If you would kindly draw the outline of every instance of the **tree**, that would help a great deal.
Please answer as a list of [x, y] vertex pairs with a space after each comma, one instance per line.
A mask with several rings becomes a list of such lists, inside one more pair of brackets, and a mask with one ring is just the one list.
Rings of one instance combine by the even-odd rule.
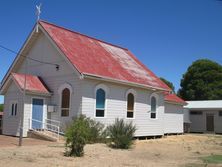
[[175, 88], [172, 82], [169, 81], [164, 78], [160, 77], [160, 78], [167, 86], [168, 84], [168, 88], [169, 86], [175, 94]]
[[3, 104], [0, 104], [0, 112], [3, 112]]
[[178, 94], [179, 96], [186, 100], [217, 100], [222, 99], [222, 66], [219, 64], [213, 61], [206, 59], [201, 59], [192, 63], [192, 65], [188, 67], [188, 71], [184, 74], [180, 84], [181, 88], [180, 90], [179, 88]]

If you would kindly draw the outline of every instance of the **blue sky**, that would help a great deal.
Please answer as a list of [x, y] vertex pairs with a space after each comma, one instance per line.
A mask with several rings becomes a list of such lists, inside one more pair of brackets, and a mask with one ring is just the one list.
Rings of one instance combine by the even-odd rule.
[[[180, 81], [188, 66], [194, 61], [201, 58], [208, 58], [222, 64], [222, 1], [212, 0], [120, 0], [31, 0], [1, 0], [0, 3], [0, 44], [8, 47], [16, 51], [20, 49], [36, 21], [35, 8], [36, 4], [42, 3], [42, 12], [41, 19], [51, 22], [109, 42], [129, 48], [138, 58], [141, 61], [157, 75], [165, 78], [174, 83], [177, 90], [180, 86]], [[15, 55], [0, 49], [0, 79], [2, 79], [9, 67], [15, 57]], [[3, 97], [0, 97], [0, 103], [3, 103]]]

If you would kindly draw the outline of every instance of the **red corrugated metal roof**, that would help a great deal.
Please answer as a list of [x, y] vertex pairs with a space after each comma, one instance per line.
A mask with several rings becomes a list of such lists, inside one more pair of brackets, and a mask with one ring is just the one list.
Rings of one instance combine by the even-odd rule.
[[[25, 76], [25, 74], [11, 73], [13, 74], [11, 74], [13, 78], [19, 87], [20, 87], [23, 91], [25, 86], [26, 90], [32, 92], [37, 93], [48, 94], [50, 93], [44, 84], [38, 76], [28, 75], [28, 74]], [[25, 77], [26, 77], [26, 86], [25, 83]]]
[[185, 101], [176, 95], [174, 94], [172, 94], [165, 92], [165, 101], [174, 102], [174, 103], [185, 104], [183, 105], [187, 104]]
[[156, 88], [170, 90], [170, 88], [164, 83], [152, 72], [135, 57], [129, 50], [88, 36], [72, 31], [44, 21], [39, 21], [40, 24], [56, 44], [68, 59], [73, 65], [80, 73], [85, 74], [100, 76], [106, 78], [139, 84], [150, 87], [154, 87]]

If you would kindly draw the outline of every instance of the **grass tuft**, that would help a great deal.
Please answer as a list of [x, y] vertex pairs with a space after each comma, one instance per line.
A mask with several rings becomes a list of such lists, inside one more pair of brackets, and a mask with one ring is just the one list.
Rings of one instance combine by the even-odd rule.
[[211, 163], [218, 164], [222, 164], [222, 155], [211, 155], [206, 157], [200, 158], [206, 163]]

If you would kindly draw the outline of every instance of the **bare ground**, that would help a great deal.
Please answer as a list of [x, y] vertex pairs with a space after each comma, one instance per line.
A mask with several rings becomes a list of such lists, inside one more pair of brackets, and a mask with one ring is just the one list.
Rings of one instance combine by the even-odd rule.
[[222, 135], [200, 135], [188, 134], [190, 135], [170, 136], [160, 139], [140, 140], [136, 140], [134, 146], [129, 150], [124, 150], [112, 149], [103, 144], [98, 144], [86, 145], [84, 157], [80, 158], [66, 157], [64, 155], [64, 143], [54, 143], [28, 139], [24, 142], [25, 146], [19, 147], [12, 145], [2, 145], [1, 141], [2, 137], [0, 135], [0, 166], [9, 167], [13, 166], [20, 167], [28, 167], [32, 166], [39, 167], [87, 167], [87, 166], [94, 167], [111, 167], [115, 166], [130, 167], [198, 167], [216, 167], [222, 166], [222, 164], [206, 164], [199, 158], [214, 154], [218, 154], [222, 155]]

